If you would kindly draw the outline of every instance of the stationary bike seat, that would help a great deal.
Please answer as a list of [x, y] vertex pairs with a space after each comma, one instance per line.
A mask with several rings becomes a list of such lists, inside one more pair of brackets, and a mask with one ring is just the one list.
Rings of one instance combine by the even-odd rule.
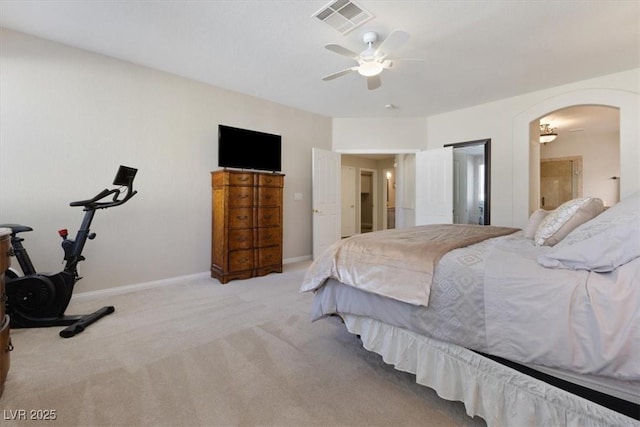
[[23, 232], [34, 231], [31, 227], [18, 224], [0, 224], [0, 228], [9, 228], [12, 230], [12, 234], [14, 235]]

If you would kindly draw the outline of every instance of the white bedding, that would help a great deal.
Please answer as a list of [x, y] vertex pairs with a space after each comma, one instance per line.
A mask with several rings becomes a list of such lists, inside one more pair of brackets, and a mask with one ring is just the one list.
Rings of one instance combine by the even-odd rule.
[[511, 360], [570, 370], [582, 374], [590, 374], [626, 380], [640, 380], [640, 257], [608, 273], [599, 273], [581, 270], [543, 268], [536, 262], [537, 255], [553, 249], [534, 245], [527, 239], [506, 239], [496, 243], [487, 259], [484, 282], [485, 323], [488, 348], [492, 354]]
[[358, 294], [349, 293], [334, 286], [319, 290], [314, 306], [314, 319], [333, 313], [345, 313], [370, 317], [444, 341], [518, 362], [562, 369], [573, 372], [636, 382], [640, 381], [640, 302], [640, 258], [620, 267], [614, 273], [606, 273], [544, 268], [537, 263], [536, 257], [552, 248], [537, 246], [520, 232], [512, 235], [494, 238], [468, 247], [451, 251], [442, 258], [435, 271], [428, 308], [387, 299], [368, 288]]

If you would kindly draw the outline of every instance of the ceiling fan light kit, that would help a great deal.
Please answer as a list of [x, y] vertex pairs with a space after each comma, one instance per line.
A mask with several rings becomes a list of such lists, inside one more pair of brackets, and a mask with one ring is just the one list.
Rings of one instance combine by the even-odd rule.
[[363, 76], [368, 77], [379, 75], [382, 72], [384, 68], [382, 64], [376, 61], [363, 61], [358, 68], [358, 73]]
[[373, 46], [378, 40], [378, 33], [371, 31], [364, 33], [363, 38], [363, 42], [368, 46], [359, 54], [337, 44], [328, 44], [324, 47], [333, 52], [350, 58], [358, 62], [358, 65], [323, 77], [324, 81], [332, 80], [338, 77], [348, 74], [353, 71], [357, 71], [361, 75], [367, 78], [367, 87], [370, 91], [381, 86], [381, 81], [379, 76], [383, 70], [393, 68], [394, 60], [387, 58], [391, 51], [396, 49], [406, 43], [409, 38], [409, 34], [404, 31], [396, 30], [389, 34], [389, 36], [381, 42], [377, 48]]

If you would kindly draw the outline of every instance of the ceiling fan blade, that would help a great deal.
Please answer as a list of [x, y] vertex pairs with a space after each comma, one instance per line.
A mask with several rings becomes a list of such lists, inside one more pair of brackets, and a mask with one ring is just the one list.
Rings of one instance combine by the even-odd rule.
[[340, 45], [334, 44], [326, 44], [325, 48], [335, 53], [348, 57], [352, 59], [357, 60], [359, 56], [359, 54], [352, 51]]
[[379, 75], [375, 75], [377, 76], [372, 76], [367, 78], [367, 87], [369, 90], [373, 90], [379, 88], [381, 85], [381, 79]]
[[347, 74], [353, 71], [356, 71], [358, 67], [351, 67], [329, 75], [323, 77], [322, 80], [325, 81], [333, 80], [334, 79]]
[[409, 35], [407, 32], [400, 30], [395, 30], [391, 32], [387, 38], [381, 42], [376, 51], [375, 57], [380, 59], [385, 57], [392, 51], [400, 47], [404, 44], [409, 40]]

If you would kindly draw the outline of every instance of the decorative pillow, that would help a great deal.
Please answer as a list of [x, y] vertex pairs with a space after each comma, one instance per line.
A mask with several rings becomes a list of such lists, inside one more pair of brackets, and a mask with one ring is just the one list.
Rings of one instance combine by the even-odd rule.
[[619, 224], [604, 231], [571, 245], [558, 245], [547, 252], [538, 256], [537, 260], [542, 266], [550, 268], [562, 268], [578, 270], [587, 270], [597, 272], [610, 272], [640, 256], [640, 221]]
[[532, 213], [530, 217], [527, 225], [524, 231], [524, 237], [528, 239], [533, 240], [535, 236], [536, 231], [541, 223], [544, 219], [544, 218], [552, 212], [544, 209], [538, 209]]
[[640, 221], [640, 190], [622, 200], [593, 219], [579, 226], [563, 239], [560, 245], [571, 244], [581, 241], [618, 225], [636, 221]]
[[574, 199], [564, 203], [545, 217], [536, 231], [534, 241], [536, 245], [554, 246], [578, 226], [595, 217], [604, 210], [603, 202], [600, 198], [587, 197]]

